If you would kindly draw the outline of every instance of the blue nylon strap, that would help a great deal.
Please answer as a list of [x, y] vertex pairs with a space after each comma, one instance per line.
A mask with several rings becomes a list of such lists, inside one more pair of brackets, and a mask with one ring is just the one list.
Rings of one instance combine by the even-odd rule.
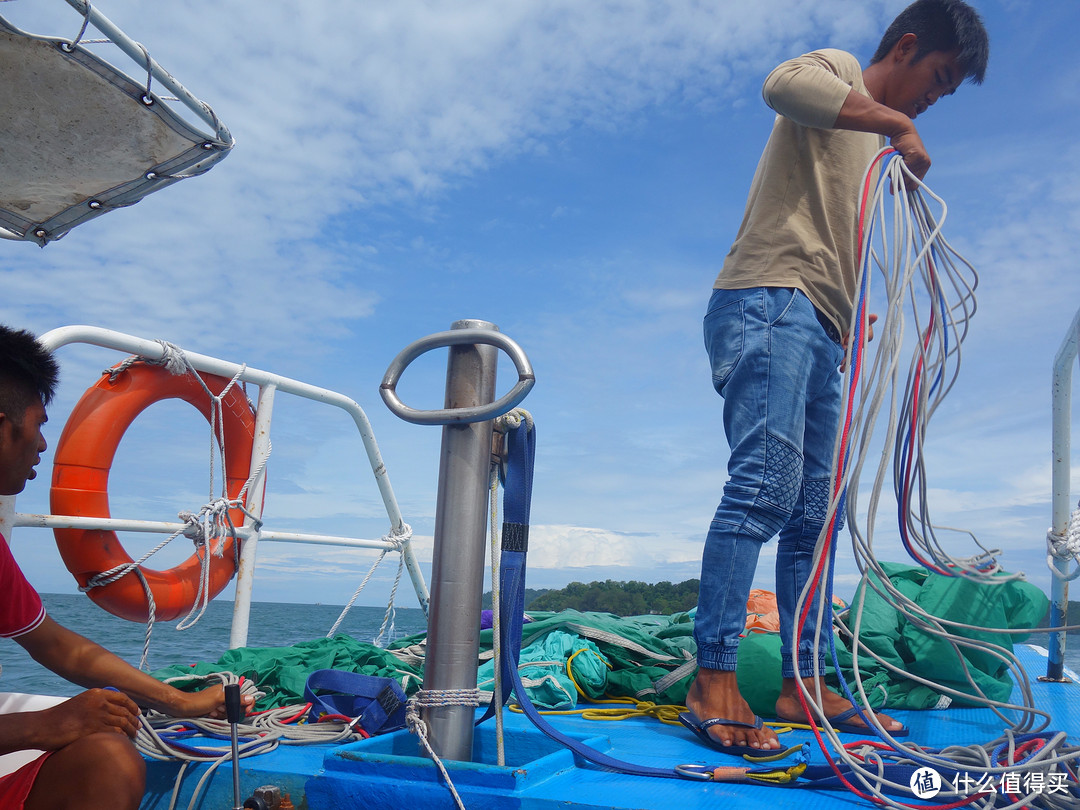
[[[323, 669], [312, 672], [306, 681], [304, 700], [313, 704], [308, 716], [312, 722], [317, 722], [321, 714], [336, 714], [360, 718], [359, 725], [368, 734], [384, 733], [404, 726], [406, 696], [401, 687], [392, 679], [333, 669]], [[329, 693], [316, 694], [316, 690], [324, 690]]]
[[[504, 523], [502, 533], [502, 550], [500, 556], [500, 580], [501, 650], [500, 675], [504, 684], [512, 684], [521, 649], [521, 627], [524, 614], [524, 571], [527, 548], [535, 451], [535, 426], [531, 431], [523, 421], [519, 426], [506, 433], [507, 459], [503, 498]], [[481, 718], [477, 721], [478, 725], [494, 715], [496, 707], [493, 700]], [[503, 697], [503, 703], [509, 700], [510, 691], [506, 690]]]
[[[524, 713], [541, 732], [580, 756], [604, 768], [635, 775], [682, 778], [673, 769], [649, 767], [621, 761], [596, 750], [554, 729], [533, 706], [521, 682], [517, 668], [521, 648], [523, 620], [527, 541], [535, 446], [535, 429], [529, 431], [524, 423], [507, 434], [508, 459], [504, 495], [504, 543], [501, 557], [500, 596], [502, 659], [501, 671], [504, 683], [510, 683]], [[506, 526], [514, 526], [510, 533], [512, 546], [508, 549], [505, 540], [507, 535]], [[491, 705], [481, 721], [492, 714], [495, 708]]]
[[[914, 794], [910, 787], [912, 776], [922, 766], [896, 762], [885, 762], [881, 765], [883, 778], [888, 781], [905, 787], [879, 786], [881, 792], [910, 799], [914, 799]], [[805, 782], [801, 781], [795, 786], [802, 788], [842, 790], [849, 790], [829, 764], [822, 764], [810, 764], [801, 775]], [[838, 770], [848, 782], [860, 790], [866, 791], [863, 781], [857, 776], [849, 765], [842, 763], [837, 763]], [[943, 767], [935, 767], [939, 774], [943, 789], [950, 789], [959, 777], [960, 771]], [[861, 776], [866, 779], [876, 766], [867, 767]], [[977, 771], [973, 767], [972, 774]]]

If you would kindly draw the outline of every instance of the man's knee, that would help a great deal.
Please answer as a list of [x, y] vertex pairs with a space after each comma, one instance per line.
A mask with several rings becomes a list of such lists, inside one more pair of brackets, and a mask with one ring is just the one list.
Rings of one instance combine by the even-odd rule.
[[144, 760], [130, 740], [122, 734], [103, 732], [84, 737], [56, 752], [44, 763], [25, 806], [27, 810], [59, 810], [63, 808], [115, 808], [119, 810], [133, 810], [139, 806], [145, 789], [146, 768]]
[[[810, 523], [823, 527], [828, 517], [828, 511], [832, 489], [832, 482], [828, 479], [809, 479], [804, 482], [804, 507], [805, 519]], [[834, 524], [838, 530], [844, 528], [844, 512], [838, 509], [835, 513]]]

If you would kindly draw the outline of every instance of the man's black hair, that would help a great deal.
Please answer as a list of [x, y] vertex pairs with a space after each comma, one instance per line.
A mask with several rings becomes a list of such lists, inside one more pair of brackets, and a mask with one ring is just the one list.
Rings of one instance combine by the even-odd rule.
[[20, 422], [35, 397], [44, 405], [48, 405], [54, 395], [59, 380], [59, 367], [51, 353], [29, 331], [13, 329], [0, 324], [0, 412]]
[[913, 32], [918, 38], [915, 62], [934, 51], [948, 52], [959, 49], [958, 62], [966, 78], [979, 85], [984, 79], [989, 53], [988, 35], [978, 12], [962, 0], [916, 0], [896, 17], [885, 33], [870, 64], [877, 63], [885, 58], [904, 34]]

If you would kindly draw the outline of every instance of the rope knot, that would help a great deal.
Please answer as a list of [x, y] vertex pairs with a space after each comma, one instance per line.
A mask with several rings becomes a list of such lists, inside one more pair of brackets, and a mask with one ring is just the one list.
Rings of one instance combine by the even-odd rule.
[[400, 527], [396, 527], [389, 533], [380, 539], [388, 545], [387, 551], [391, 551], [402, 552], [411, 538], [413, 533], [412, 527], [408, 524], [403, 522]]
[[178, 375], [187, 373], [188, 369], [188, 363], [182, 349], [177, 345], [161, 339], [156, 339], [156, 341], [162, 348], [162, 357], [154, 362], [162, 366], [172, 375]]
[[532, 432], [534, 421], [530, 412], [523, 408], [515, 408], [495, 419], [495, 430], [502, 432], [508, 432], [517, 428], [524, 424], [527, 432]]
[[1080, 562], [1080, 507], [1071, 514], [1069, 523], [1064, 532], [1058, 533], [1051, 528], [1047, 533], [1047, 560], [1048, 566], [1055, 577], [1061, 580], [1070, 581], [1080, 577], [1080, 564], [1070, 575], [1062, 574], [1054, 564], [1054, 560], [1066, 562], [1075, 561]]
[[[177, 515], [185, 524], [183, 534], [197, 546], [210, 544], [213, 540], [228, 536], [235, 536], [235, 528], [229, 511], [237, 505], [225, 498], [218, 498], [202, 506], [197, 514], [184, 510]], [[223, 556], [224, 544], [218, 543], [211, 551], [218, 557]]]

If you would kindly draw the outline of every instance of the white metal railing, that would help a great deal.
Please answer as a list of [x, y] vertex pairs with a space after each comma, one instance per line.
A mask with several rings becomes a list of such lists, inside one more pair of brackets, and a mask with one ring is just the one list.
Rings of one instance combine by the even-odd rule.
[[[255, 432], [250, 470], [260, 469], [269, 455], [269, 439], [274, 397], [278, 391], [340, 408], [352, 417], [358, 429], [389, 520], [391, 535], [402, 534], [405, 525], [367, 416], [355, 401], [339, 393], [263, 371], [192, 352], [183, 351], [188, 363], [197, 370], [253, 384], [260, 388], [255, 421]], [[247, 501], [252, 514], [236, 532], [243, 540], [237, 578], [230, 647], [246, 645], [257, 548], [260, 540], [393, 550], [398, 547], [389, 541], [268, 530], [261, 522], [265, 478], [264, 474], [254, 482]], [[175, 522], [14, 513], [15, 499], [0, 497], [0, 533], [10, 536], [10, 527], [78, 528], [171, 534], [183, 530], [184, 524]], [[55, 329], [40, 336], [39, 341], [51, 351], [73, 343], [82, 343], [111, 349], [156, 360], [162, 358], [166, 348], [160, 343], [93, 326], [69, 326]], [[401, 552], [421, 607], [428, 611], [429, 593], [409, 540], [405, 538]]]
[[[1053, 449], [1052, 472], [1052, 534], [1062, 538], [1068, 531], [1072, 506], [1071, 495], [1071, 415], [1073, 367], [1077, 359], [1080, 340], [1080, 310], [1078, 310], [1055, 358], [1052, 397], [1052, 437]], [[1067, 625], [1068, 603], [1068, 580], [1064, 577], [1068, 573], [1069, 561], [1059, 557], [1054, 559], [1054, 566], [1059, 575], [1051, 576], [1051, 628]], [[1064, 631], [1050, 634], [1050, 651], [1047, 676], [1052, 679], [1061, 679], [1066, 639]]]

